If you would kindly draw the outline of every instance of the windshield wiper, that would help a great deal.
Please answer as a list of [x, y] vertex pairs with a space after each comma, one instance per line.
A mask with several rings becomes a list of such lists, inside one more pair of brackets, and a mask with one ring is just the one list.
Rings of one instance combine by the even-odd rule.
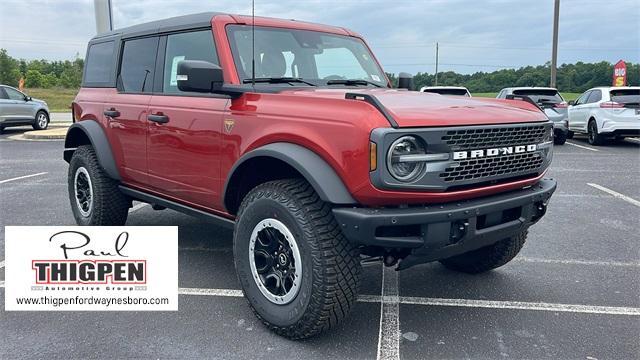
[[374, 82], [363, 79], [337, 79], [333, 80], [329, 80], [327, 81], [327, 85], [372, 85], [376, 87], [382, 87], [381, 85]]
[[312, 86], [317, 86], [316, 84], [312, 83], [301, 78], [293, 77], [268, 77], [264, 78], [253, 78], [255, 79], [248, 78], [243, 80], [243, 83], [268, 83], [272, 84], [285, 83], [294, 83], [292, 82], [303, 83]]

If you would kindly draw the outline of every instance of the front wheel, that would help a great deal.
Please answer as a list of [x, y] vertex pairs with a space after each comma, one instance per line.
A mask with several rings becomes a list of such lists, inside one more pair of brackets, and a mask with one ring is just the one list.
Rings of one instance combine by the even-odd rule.
[[49, 122], [49, 117], [46, 112], [41, 110], [37, 112], [33, 126], [32, 126], [34, 130], [44, 130], [48, 128]]
[[567, 139], [573, 139], [574, 135], [574, 132], [572, 131], [568, 131], [567, 134]]
[[92, 146], [84, 145], [77, 148], [74, 152], [69, 165], [68, 180], [68, 188], [69, 198], [73, 214], [78, 225], [93, 225], [120, 226], [126, 223], [130, 201], [118, 188], [117, 182], [106, 175], [99, 164]]
[[257, 317], [269, 328], [280, 335], [294, 339], [307, 338], [332, 327], [342, 320], [356, 301], [361, 270], [358, 250], [346, 240], [333, 216], [330, 205], [322, 201], [311, 186], [306, 181], [298, 179], [287, 179], [264, 183], [251, 190], [240, 206], [234, 233], [234, 260], [237, 274], [245, 296]]
[[602, 145], [604, 142], [604, 137], [598, 133], [598, 131], [597, 124], [595, 120], [591, 120], [588, 125], [588, 140], [589, 144], [597, 146], [598, 145]]
[[527, 230], [526, 230], [514, 236], [500, 241], [492, 245], [449, 258], [441, 260], [439, 262], [449, 269], [461, 272], [473, 274], [481, 273], [503, 266], [513, 259], [517, 255], [524, 245], [527, 235]]

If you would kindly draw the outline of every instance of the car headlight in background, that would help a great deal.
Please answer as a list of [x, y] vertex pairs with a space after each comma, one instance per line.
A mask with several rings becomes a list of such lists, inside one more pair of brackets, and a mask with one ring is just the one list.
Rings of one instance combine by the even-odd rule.
[[387, 156], [387, 163], [388, 169], [391, 175], [398, 180], [404, 182], [411, 182], [421, 175], [424, 171], [426, 164], [423, 157], [426, 153], [426, 148], [421, 140], [413, 136], [403, 136], [393, 142], [389, 149]]

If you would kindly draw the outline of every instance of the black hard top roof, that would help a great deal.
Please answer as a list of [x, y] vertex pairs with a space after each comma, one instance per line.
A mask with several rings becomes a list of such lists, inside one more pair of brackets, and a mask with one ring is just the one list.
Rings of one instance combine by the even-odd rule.
[[100, 39], [115, 36], [130, 37], [141, 36], [150, 34], [174, 31], [185, 29], [204, 27], [210, 27], [212, 18], [223, 13], [213, 12], [205, 12], [202, 13], [180, 16], [149, 22], [118, 29], [95, 36], [91, 41], [100, 40]]

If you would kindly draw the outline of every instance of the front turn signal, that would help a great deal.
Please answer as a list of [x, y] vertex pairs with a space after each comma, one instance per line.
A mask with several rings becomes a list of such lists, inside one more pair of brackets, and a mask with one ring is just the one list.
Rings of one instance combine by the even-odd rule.
[[375, 171], [377, 168], [377, 144], [373, 142], [370, 142], [370, 171]]

